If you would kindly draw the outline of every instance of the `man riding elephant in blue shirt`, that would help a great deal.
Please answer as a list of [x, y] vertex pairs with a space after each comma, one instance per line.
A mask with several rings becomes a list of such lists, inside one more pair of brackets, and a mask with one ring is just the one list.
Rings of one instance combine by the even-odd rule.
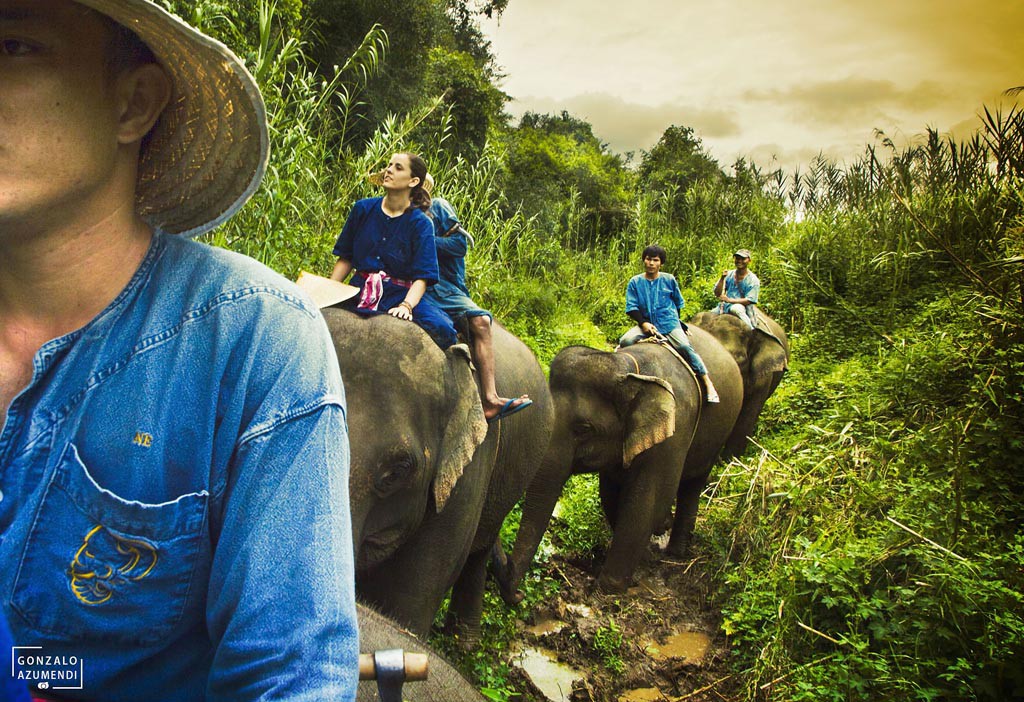
[[739, 249], [734, 254], [734, 269], [722, 273], [714, 288], [714, 294], [721, 301], [714, 311], [719, 314], [733, 314], [754, 329], [757, 325], [756, 310], [760, 287], [759, 278], [749, 268], [751, 253], [746, 249]]
[[690, 342], [685, 327], [680, 320], [679, 311], [685, 304], [675, 277], [660, 270], [668, 258], [664, 247], [649, 244], [642, 252], [644, 273], [633, 276], [627, 285], [626, 298], [626, 314], [637, 324], [619, 339], [618, 347], [629, 347], [645, 337], [664, 337], [679, 354], [684, 357], [704, 385], [706, 402], [719, 403], [720, 399], [703, 361]]

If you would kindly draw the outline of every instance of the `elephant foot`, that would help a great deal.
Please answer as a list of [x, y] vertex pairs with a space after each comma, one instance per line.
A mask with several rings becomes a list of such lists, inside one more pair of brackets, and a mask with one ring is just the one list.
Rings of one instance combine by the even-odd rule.
[[631, 579], [627, 577], [623, 578], [603, 574], [598, 578], [597, 587], [599, 591], [605, 594], [620, 594], [626, 591], [630, 584]]
[[684, 541], [682, 539], [678, 542], [671, 539], [665, 551], [665, 556], [671, 558], [679, 560], [684, 560], [690, 557], [691, 551], [691, 542], [689, 538]]
[[513, 591], [509, 591], [501, 587], [499, 589], [502, 600], [509, 606], [516, 606], [522, 602], [525, 596], [523, 592], [518, 590]]
[[501, 547], [499, 542], [492, 548], [490, 561], [491, 571], [498, 585], [501, 598], [507, 605], [512, 606], [518, 605], [524, 599], [524, 594], [515, 587], [515, 572], [514, 567]]
[[443, 629], [444, 636], [451, 638], [464, 653], [469, 653], [476, 649], [479, 645], [481, 637], [481, 630], [479, 624], [473, 626], [449, 616]]

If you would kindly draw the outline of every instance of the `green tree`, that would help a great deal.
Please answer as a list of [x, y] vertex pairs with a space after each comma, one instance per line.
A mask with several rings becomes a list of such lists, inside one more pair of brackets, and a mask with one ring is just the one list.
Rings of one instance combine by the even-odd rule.
[[503, 111], [507, 96], [491, 83], [485, 71], [475, 62], [470, 54], [462, 51], [451, 51], [442, 47], [434, 47], [429, 51], [424, 86], [427, 96], [442, 96], [443, 110], [436, 111], [422, 124], [418, 134], [441, 134], [445, 137], [447, 150], [459, 156], [475, 159], [482, 153], [490, 131], [504, 124]]
[[[310, 53], [320, 66], [321, 73], [328, 76], [353, 53], [372, 26], [380, 25], [388, 35], [389, 47], [381, 72], [368, 82], [357, 110], [360, 122], [350, 127], [349, 136], [357, 142], [365, 141], [389, 115], [415, 111], [438, 96], [445, 95], [444, 104], [451, 109], [453, 123], [450, 146], [460, 153], [478, 155], [490, 125], [500, 118], [505, 96], [492, 85], [496, 77], [490, 45], [479, 30], [476, 17], [485, 11], [500, 12], [505, 4], [469, 3], [459, 0], [423, 0], [413, 3], [396, 0], [307, 0], [306, 16], [315, 22], [319, 37], [310, 48]], [[436, 118], [431, 126], [439, 125]]]
[[642, 187], [661, 192], [676, 192], [684, 193], [696, 182], [706, 179], [718, 179], [724, 177], [718, 162], [708, 154], [699, 138], [691, 127], [673, 125], [666, 129], [656, 145], [649, 151], [644, 151], [639, 170], [639, 179]]
[[548, 229], [567, 234], [577, 234], [569, 230], [570, 212], [565, 208], [580, 207], [581, 237], [577, 243], [584, 244], [605, 240], [622, 230], [626, 223], [632, 187], [632, 176], [621, 156], [614, 154], [594, 135], [590, 124], [564, 111], [557, 115], [526, 113], [517, 127], [506, 134], [508, 175], [505, 190], [509, 203], [529, 216], [537, 216]]

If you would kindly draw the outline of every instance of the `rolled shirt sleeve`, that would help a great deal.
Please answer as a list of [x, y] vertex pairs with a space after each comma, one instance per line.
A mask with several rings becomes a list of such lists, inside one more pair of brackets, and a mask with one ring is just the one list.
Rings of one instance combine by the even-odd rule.
[[682, 296], [678, 283], [673, 277], [669, 289], [670, 297], [677, 311], [685, 307], [685, 301]]
[[354, 241], [360, 225], [365, 209], [365, 201], [361, 201], [356, 202], [351, 209], [342, 230], [336, 241], [333, 251], [334, 255], [347, 261], [352, 261], [354, 256]]
[[409, 279], [418, 280], [426, 280], [428, 284], [435, 284], [439, 279], [439, 272], [433, 223], [427, 215], [422, 212], [416, 212], [410, 221], [413, 228], [412, 239], [412, 254], [411, 259], [408, 263], [409, 268], [405, 273]]
[[626, 303], [625, 310], [628, 316], [629, 312], [639, 311], [646, 317], [645, 311], [641, 309], [637, 281], [635, 277], [630, 279], [627, 285], [626, 296]]
[[742, 282], [745, 288], [744, 297], [749, 301], [756, 304], [758, 301], [760, 286], [759, 279], [753, 274], [748, 274]]

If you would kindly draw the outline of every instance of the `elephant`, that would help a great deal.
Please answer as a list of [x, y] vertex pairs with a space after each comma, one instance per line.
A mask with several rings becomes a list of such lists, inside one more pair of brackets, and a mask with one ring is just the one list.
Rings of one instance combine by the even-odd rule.
[[555, 423], [546, 455], [526, 494], [520, 527], [512, 553], [507, 559], [496, 553], [495, 568], [502, 595], [510, 604], [521, 599], [516, 590], [536, 551], [556, 503], [570, 474], [599, 473], [601, 504], [614, 533], [597, 584], [606, 593], [625, 590], [652, 536], [670, 515], [673, 501], [677, 504], [667, 553], [680, 557], [689, 550], [700, 493], [740, 410], [743, 383], [732, 356], [704, 330], [690, 327], [691, 341], [707, 366], [721, 397], [720, 404], [705, 403], [702, 384], [687, 366], [668, 349], [656, 344], [641, 343], [613, 353], [584, 347], [569, 347], [559, 352], [550, 366], [550, 387], [555, 407]]
[[342, 309], [327, 308], [322, 311], [335, 344], [346, 392], [351, 450], [350, 497], [356, 564], [356, 588], [360, 597], [418, 635], [426, 636], [447, 591], [453, 588], [448, 625], [470, 646], [478, 636], [487, 558], [505, 516], [523, 494], [543, 456], [552, 423], [552, 405], [544, 375], [530, 349], [496, 322], [493, 335], [498, 392], [529, 393], [534, 406], [488, 425], [485, 419], [467, 348], [463, 344], [441, 351], [420, 327], [387, 315], [364, 318]]
[[[474, 686], [443, 658], [423, 642], [391, 620], [366, 605], [357, 604], [360, 634], [360, 650], [367, 653], [398, 648], [406, 652], [426, 653], [428, 657], [428, 676], [426, 680], [404, 683], [402, 699], [411, 702], [484, 702], [485, 698], [478, 692]], [[379, 698], [376, 681], [360, 681], [356, 698], [358, 702], [377, 702]]]
[[759, 308], [757, 312], [758, 328], [753, 330], [735, 315], [710, 312], [700, 312], [691, 319], [691, 323], [707, 331], [719, 341], [735, 358], [744, 381], [743, 405], [735, 426], [723, 449], [723, 457], [728, 458], [742, 454], [753, 434], [759, 416], [766, 401], [776, 389], [788, 367], [789, 347], [785, 331], [766, 313]]

